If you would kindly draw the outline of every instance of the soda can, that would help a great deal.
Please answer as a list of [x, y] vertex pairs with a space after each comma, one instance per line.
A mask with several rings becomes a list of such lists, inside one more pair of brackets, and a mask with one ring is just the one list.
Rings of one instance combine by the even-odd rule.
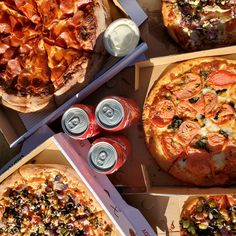
[[101, 132], [102, 129], [97, 125], [95, 118], [95, 108], [94, 106], [79, 104], [75, 104], [77, 105], [74, 105], [65, 112], [62, 117], [61, 122], [62, 128], [64, 132], [72, 138], [80, 140], [89, 138], [94, 136]]
[[95, 117], [97, 122], [99, 126], [105, 130], [112, 131], [119, 131], [124, 129], [138, 122], [140, 114], [138, 106], [135, 100], [116, 96], [111, 96], [104, 99], [97, 105], [95, 113]]
[[131, 145], [127, 137], [123, 135], [117, 135], [113, 136], [109, 136], [100, 138], [94, 141], [88, 153], [88, 162], [91, 167], [96, 171], [103, 174], [111, 174], [118, 170], [125, 162], [128, 158], [130, 156], [131, 150]]

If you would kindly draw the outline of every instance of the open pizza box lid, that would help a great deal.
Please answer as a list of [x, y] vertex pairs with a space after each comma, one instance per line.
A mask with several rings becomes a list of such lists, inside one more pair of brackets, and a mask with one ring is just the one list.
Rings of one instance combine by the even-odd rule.
[[44, 139], [53, 134], [46, 126], [39, 131], [35, 133], [31, 138], [24, 143], [21, 153], [13, 158], [1, 171], [0, 182], [1, 182], [23, 165], [27, 163], [54, 164], [59, 164], [68, 165], [74, 168], [82, 182], [84, 183], [95, 198], [105, 211], [110, 218], [120, 234], [125, 236], [134, 235], [131, 233], [135, 231], [135, 235], [156, 235], [156, 234], [145, 219], [138, 210], [128, 205], [122, 198], [109, 180], [106, 175], [99, 174], [90, 169], [86, 160], [88, 151], [90, 147], [90, 143], [86, 140], [82, 141], [76, 141], [61, 133], [53, 136], [38, 146]]
[[[144, 140], [141, 142], [137, 143], [136, 146], [138, 148], [137, 153], [143, 156], [142, 166], [142, 170], [146, 187], [148, 193], [158, 195], [171, 195], [180, 194], [184, 195], [215, 194], [227, 194], [236, 193], [236, 189], [235, 186], [228, 187], [224, 188], [200, 188], [185, 184], [166, 173], [159, 168], [154, 159], [149, 153], [145, 145]], [[226, 58], [232, 59], [236, 59], [236, 46], [230, 46], [230, 47], [208, 50], [198, 52], [181, 54], [180, 55], [168, 56], [150, 59], [151, 60], [136, 63], [135, 80], [135, 87], [137, 91], [139, 102], [143, 104], [147, 95], [155, 81], [161, 76], [163, 75], [178, 62], [190, 59], [211, 56], [222, 56]]]
[[[2, 132], [10, 146], [10, 147], [14, 147], [25, 140], [36, 131], [45, 124], [49, 124], [55, 120], [62, 115], [64, 111], [68, 109], [72, 104], [79, 102], [92, 93], [98, 88], [108, 81], [127, 66], [135, 62], [137, 58], [141, 56], [147, 49], [147, 44], [140, 40], [139, 45], [129, 54], [121, 58], [117, 58], [110, 56], [105, 63], [101, 70], [90, 83], [61, 105], [59, 107], [26, 114], [18, 112], [3, 106], [0, 107], [0, 132]], [[111, 10], [112, 17], [114, 20], [118, 18], [125, 17], [130, 17], [139, 27], [147, 18], [147, 16], [135, 0], [131, 0], [127, 1], [123, 0], [108, 0]]]

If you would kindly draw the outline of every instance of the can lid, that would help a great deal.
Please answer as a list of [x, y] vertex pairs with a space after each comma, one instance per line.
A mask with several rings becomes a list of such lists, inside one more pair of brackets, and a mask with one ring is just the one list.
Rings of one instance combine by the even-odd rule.
[[108, 98], [110, 99], [105, 99], [100, 102], [97, 106], [95, 111], [95, 115], [97, 123], [103, 128], [107, 129], [116, 127], [117, 126], [121, 123], [124, 117], [124, 111], [123, 107], [117, 100]]
[[83, 109], [75, 107], [68, 109], [63, 115], [61, 121], [61, 123], [63, 131], [69, 135], [74, 136], [80, 135], [84, 133], [87, 129], [89, 124], [89, 119], [87, 114]]
[[88, 155], [88, 161], [91, 167], [95, 169], [95, 170], [99, 172], [103, 172], [111, 170], [115, 165], [117, 161], [117, 153], [114, 147], [110, 144], [106, 142], [99, 142], [91, 146]]
[[119, 19], [114, 21], [109, 25], [104, 34], [103, 41], [104, 41], [104, 45], [107, 51], [112, 55], [117, 57], [121, 57], [126, 55], [132, 51], [138, 44], [140, 37], [140, 32], [138, 27], [132, 20], [125, 18], [121, 18]]

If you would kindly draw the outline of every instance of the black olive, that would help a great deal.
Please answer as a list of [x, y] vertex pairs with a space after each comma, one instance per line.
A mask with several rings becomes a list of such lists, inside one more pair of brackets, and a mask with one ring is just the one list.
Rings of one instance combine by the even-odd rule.
[[236, 211], [236, 206], [232, 206], [231, 209], [235, 214]]
[[229, 134], [228, 136], [228, 133], [221, 129], [219, 130], [219, 134], [223, 135], [225, 138], [228, 138]]
[[70, 201], [66, 203], [66, 208], [70, 210], [74, 208], [75, 205], [73, 201]]
[[87, 216], [88, 214], [88, 216], [92, 214], [91, 210], [87, 207], [85, 207], [84, 212]]
[[60, 175], [56, 175], [54, 179], [56, 180], [54, 181], [58, 181], [62, 178], [61, 177]]
[[20, 230], [21, 229], [17, 227], [19, 226], [15, 226], [11, 229], [11, 233], [14, 234], [18, 233]]
[[220, 90], [216, 90], [216, 93], [219, 95], [227, 91], [227, 89], [224, 89]]
[[206, 137], [201, 137], [193, 146], [194, 148], [201, 149], [205, 150], [209, 152], [209, 150], [207, 146], [208, 140], [208, 138]]
[[82, 230], [78, 229], [75, 234], [75, 236], [81, 236], [85, 235], [85, 232]]

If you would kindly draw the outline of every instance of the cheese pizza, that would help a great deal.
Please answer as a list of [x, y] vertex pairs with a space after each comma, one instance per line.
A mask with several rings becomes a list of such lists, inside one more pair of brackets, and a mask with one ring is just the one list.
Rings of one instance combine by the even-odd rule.
[[191, 197], [184, 203], [180, 218], [180, 236], [195, 236], [199, 235], [216, 236], [226, 235], [230, 236], [235, 235], [236, 231], [236, 200], [235, 196], [231, 195], [221, 195], [217, 196], [211, 196]]
[[218, 46], [231, 45], [236, 43], [236, 0], [162, 0], [162, 11], [164, 23], [173, 39], [183, 48], [189, 50], [193, 50], [213, 47]]
[[236, 118], [235, 108], [236, 96], [236, 61], [217, 57], [207, 57], [186, 61], [178, 64], [159, 79], [155, 83], [146, 99], [143, 110], [143, 122], [146, 144], [151, 153], [155, 158], [160, 167], [182, 181], [201, 186], [211, 186], [229, 184], [236, 182]]
[[32, 236], [41, 235], [73, 235], [80, 236], [84, 235], [97, 236], [107, 236], [120, 235], [102, 208], [87, 188], [82, 182], [74, 170], [68, 166], [58, 165], [51, 165], [34, 164], [23, 166], [0, 184], [0, 235], [28, 235]]
[[90, 81], [100, 68], [104, 60], [104, 51], [101, 34], [103, 33], [110, 22], [110, 13], [109, 6], [106, 0], [71, 0], [67, 1], [61, 0], [32, 0], [28, 1], [22, 0], [6, 0], [0, 2], [0, 96], [3, 105], [22, 112], [31, 112], [39, 110], [54, 102], [59, 103], [61, 97], [71, 96]]

